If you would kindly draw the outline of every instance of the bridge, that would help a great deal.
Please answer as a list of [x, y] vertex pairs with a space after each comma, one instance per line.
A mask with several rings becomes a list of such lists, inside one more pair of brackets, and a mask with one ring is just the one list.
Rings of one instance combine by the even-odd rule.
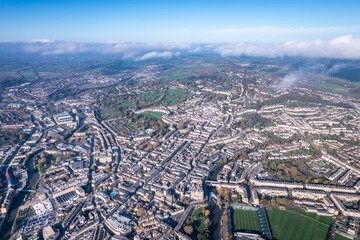
[[34, 193], [37, 191], [28, 189], [24, 189], [19, 192], [25, 192]]

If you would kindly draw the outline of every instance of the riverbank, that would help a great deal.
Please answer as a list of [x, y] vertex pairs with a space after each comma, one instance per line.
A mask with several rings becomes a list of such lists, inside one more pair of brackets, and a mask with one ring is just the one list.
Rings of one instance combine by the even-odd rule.
[[[25, 198], [31, 194], [30, 192], [20, 192], [14, 199], [12, 202], [5, 219], [0, 233], [1, 239], [6, 240], [11, 239], [12, 235], [11, 231], [17, 216], [20, 207], [23, 203]], [[24, 190], [32, 190], [33, 186], [35, 186], [38, 181], [40, 176], [38, 172], [34, 169], [33, 165], [34, 155], [29, 159], [28, 160], [25, 165], [27, 172], [28, 178]]]

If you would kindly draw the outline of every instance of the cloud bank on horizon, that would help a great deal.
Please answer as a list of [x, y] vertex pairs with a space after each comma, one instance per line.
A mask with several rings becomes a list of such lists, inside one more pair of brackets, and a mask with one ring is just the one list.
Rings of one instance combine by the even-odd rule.
[[344, 35], [330, 40], [298, 41], [289, 41], [281, 43], [248, 43], [244, 42], [232, 43], [216, 43], [208, 44], [200, 43], [168, 42], [117, 42], [93, 43], [64, 42], [47, 39], [39, 39], [16, 43], [16, 47], [13, 47], [13, 52], [44, 55], [59, 55], [88, 53], [109, 55], [110, 54], [117, 55], [124, 59], [140, 61], [155, 58], [168, 58], [185, 54], [189, 54], [203, 51], [217, 53], [223, 56], [239, 56], [262, 57], [272, 58], [283, 57], [327, 58], [346, 59], [360, 59], [360, 38], [349, 35]]
[[242, 55], [258, 57], [267, 57], [271, 58], [288, 56], [289, 57], [323, 58], [353, 59], [360, 59], [360, 38], [356, 38], [351, 35], [344, 35], [328, 41], [325, 41], [320, 39], [312, 41], [290, 41], [282, 43], [254, 44], [242, 43], [236, 43], [222, 44], [214, 47], [214, 51], [224, 56], [240, 56]]
[[88, 43], [66, 42], [55, 41], [48, 39], [41, 39], [37, 40], [32, 40], [21, 43], [18, 50], [21, 52], [31, 54], [38, 54], [46, 56], [53, 55], [79, 54], [83, 53], [87, 53], [109, 55], [109, 54], [118, 55], [124, 59], [129, 59], [138, 61], [147, 60], [153, 58], [168, 58], [179, 55], [183, 52], [188, 52], [195, 51], [200, 47], [187, 43], [178, 43], [174, 42], [170, 43], [154, 42], [117, 42], [111, 41], [104, 43]]

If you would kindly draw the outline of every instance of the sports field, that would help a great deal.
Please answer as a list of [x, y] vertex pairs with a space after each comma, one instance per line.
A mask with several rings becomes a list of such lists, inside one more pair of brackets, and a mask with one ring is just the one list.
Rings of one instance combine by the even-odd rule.
[[141, 113], [141, 115], [155, 119], [157, 119], [161, 118], [164, 114], [160, 112], [144, 112], [146, 113]]
[[289, 211], [284, 211], [277, 209], [267, 211], [268, 216], [272, 232], [274, 238], [280, 240], [289, 240], [287, 239], [298, 240], [308, 239], [317, 240], [322, 240], [326, 239], [327, 234], [329, 227], [333, 220], [329, 217], [321, 217], [311, 214], [303, 212]]
[[335, 240], [349, 240], [349, 238], [347, 238], [341, 235], [336, 233], [335, 236]]
[[260, 231], [260, 227], [257, 213], [256, 211], [242, 210], [238, 209], [234, 209], [233, 214], [234, 227], [234, 231], [244, 231], [248, 230], [251, 232], [258, 232]]

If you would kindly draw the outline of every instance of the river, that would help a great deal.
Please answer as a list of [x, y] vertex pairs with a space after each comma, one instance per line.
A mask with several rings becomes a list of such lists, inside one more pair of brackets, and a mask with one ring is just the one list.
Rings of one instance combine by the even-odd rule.
[[[211, 234], [210, 239], [214, 240], [218, 240], [222, 238], [221, 230], [222, 226], [221, 225], [221, 219], [223, 211], [223, 209], [220, 209], [215, 200], [210, 201], [210, 210], [211, 214], [210, 217], [211, 221], [210, 230]], [[220, 164], [216, 168], [211, 174], [210, 180], [216, 181], [217, 179], [217, 174], [222, 170], [223, 166], [224, 165]], [[210, 195], [210, 191], [211, 192], [214, 192], [215, 195], [217, 195], [217, 192], [215, 188], [211, 188], [207, 187], [206, 190], [206, 194]], [[209, 195], [209, 198], [210, 200], [210, 196]]]
[[[3, 224], [0, 234], [0, 238], [6, 240], [4, 239], [9, 239], [11, 236], [11, 230], [18, 211], [20, 206], [21, 206], [25, 197], [31, 193], [29, 192], [20, 192], [13, 200], [11, 205], [8, 211], [8, 213]], [[37, 182], [39, 178], [39, 173], [34, 169], [33, 164], [34, 157], [31, 157], [27, 162], [26, 164], [28, 177], [26, 185], [24, 189], [25, 190], [31, 190], [31, 189]]]
[[[20, 192], [14, 199], [8, 211], [8, 213], [4, 221], [0, 234], [0, 239], [4, 239], [5, 240], [10, 239], [11, 235], [11, 230], [15, 219], [19, 208], [23, 203], [24, 198], [30, 194], [30, 192]], [[39, 173], [34, 169], [33, 164], [34, 156], [29, 159], [26, 164], [28, 177], [26, 185], [24, 189], [25, 190], [31, 190], [34, 185], [38, 182], [39, 177]], [[80, 111], [82, 118], [79, 125], [74, 131], [74, 132], [83, 126], [87, 116]]]

